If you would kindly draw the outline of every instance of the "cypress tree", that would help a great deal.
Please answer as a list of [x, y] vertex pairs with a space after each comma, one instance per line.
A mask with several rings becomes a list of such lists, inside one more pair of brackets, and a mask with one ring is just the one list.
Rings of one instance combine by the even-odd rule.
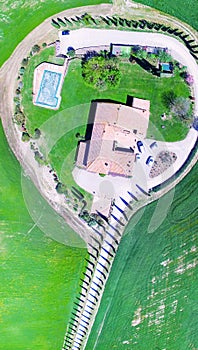
[[133, 27], [136, 28], [138, 27], [138, 21], [132, 20], [131, 22]]
[[182, 32], [176, 31], [174, 33], [175, 36], [179, 36], [179, 38], [181, 34], [182, 36], [183, 32], [181, 31]]
[[175, 30], [174, 28], [170, 28], [166, 31], [170, 34], [173, 34]]
[[168, 27], [164, 25], [164, 27], [163, 25], [161, 29], [164, 33], [165, 32], [171, 27]]
[[123, 26], [123, 28], [126, 24], [125, 19], [120, 17], [119, 18], [119, 22], [120, 26]]
[[114, 19], [115, 26], [118, 26], [119, 24], [119, 18], [115, 16], [112, 16], [113, 21]]
[[125, 22], [127, 27], [131, 27], [131, 21], [126, 19]]
[[56, 28], [59, 29], [60, 28], [60, 24], [53, 19], [52, 20], [51, 24]]
[[58, 23], [62, 26], [65, 27], [66, 27], [66, 23], [60, 18], [57, 18]]
[[141, 20], [139, 20], [139, 25], [138, 23], [139, 27], [139, 28], [144, 29], [146, 25], [147, 21], [143, 19]]
[[73, 24], [70, 19], [69, 19], [66, 17], [64, 17], [65, 22], [68, 24], [73, 25]]
[[154, 22], [150, 22], [146, 21], [147, 28], [149, 29], [153, 29], [153, 28], [155, 24]]
[[79, 23], [79, 21], [75, 18], [71, 17], [70, 20], [75, 23]]
[[184, 34], [181, 38], [182, 40], [186, 42], [188, 40], [186, 40], [189, 36], [189, 34]]
[[159, 23], [155, 23], [154, 28], [154, 29], [158, 31], [159, 30], [160, 30], [162, 26], [163, 25]]
[[188, 44], [195, 42], [195, 40], [193, 39], [189, 40], [188, 39]]
[[116, 20], [112, 17], [106, 16], [107, 20], [110, 22], [112, 22], [110, 23], [116, 26], [117, 25], [117, 21], [114, 21]]

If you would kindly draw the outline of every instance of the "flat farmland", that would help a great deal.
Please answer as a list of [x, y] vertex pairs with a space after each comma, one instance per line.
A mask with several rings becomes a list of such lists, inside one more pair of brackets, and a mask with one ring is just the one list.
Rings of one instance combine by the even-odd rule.
[[197, 262], [197, 211], [198, 207], [197, 202], [198, 191], [197, 186], [197, 175], [198, 165], [196, 165], [189, 175], [177, 186], [173, 202], [164, 221], [160, 227], [152, 233], [148, 233], [150, 220], [156, 208], [157, 203], [150, 204], [146, 208], [141, 219], [136, 224], [136, 214], [131, 220], [127, 227], [114, 262], [97, 317], [92, 330], [86, 349], [102, 350], [117, 349], [137, 350], [154, 349], [182, 350], [198, 348], [198, 342], [197, 329], [198, 325], [197, 304], [198, 295], [196, 266]]
[[193, 0], [174, 0], [176, 1], [166, 0], [161, 1], [155, 0], [134, 0], [134, 2], [137, 2], [157, 9], [173, 16], [179, 19], [184, 22], [188, 23], [197, 30], [198, 30], [198, 9], [197, 2]]
[[59, 1], [45, 0], [41, 2], [40, 0], [24, 0], [18, 1], [6, 0], [1, 2], [0, 9], [1, 9], [0, 22], [0, 42], [1, 44], [0, 67], [6, 59], [8, 59], [12, 52], [19, 43], [24, 39], [26, 35], [30, 32], [47, 18], [55, 14], [68, 9], [88, 5], [95, 5], [103, 3], [111, 3], [111, 1], [99, 0], [86, 0], [86, 4], [81, 0], [75, 0]]
[[[84, 267], [85, 249], [68, 247], [53, 240], [41, 231], [32, 219], [27, 208], [22, 192], [21, 173], [21, 168], [8, 146], [1, 126], [0, 131], [0, 170], [1, 174], [0, 183], [1, 204], [0, 209], [0, 286], [0, 320], [1, 336], [0, 349], [12, 350], [61, 349], [66, 326], [71, 313], [75, 294], [78, 290], [79, 278]], [[65, 235], [74, 235], [69, 227], [65, 227]], [[37, 205], [43, 198], [38, 196], [34, 198]], [[34, 193], [34, 185], [30, 183], [31, 192]]]

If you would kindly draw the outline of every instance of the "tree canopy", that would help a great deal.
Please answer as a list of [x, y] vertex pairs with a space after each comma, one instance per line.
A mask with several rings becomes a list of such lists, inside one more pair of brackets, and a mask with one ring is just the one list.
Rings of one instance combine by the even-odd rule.
[[182, 97], [176, 97], [171, 106], [171, 110], [173, 114], [174, 114], [182, 119], [189, 119], [191, 115], [190, 113], [190, 109], [191, 103], [189, 99]]
[[82, 64], [82, 75], [87, 84], [95, 88], [104, 90], [108, 88], [116, 87], [119, 85], [121, 76], [118, 64], [118, 60], [115, 58], [107, 57], [104, 55], [98, 55], [84, 60]]

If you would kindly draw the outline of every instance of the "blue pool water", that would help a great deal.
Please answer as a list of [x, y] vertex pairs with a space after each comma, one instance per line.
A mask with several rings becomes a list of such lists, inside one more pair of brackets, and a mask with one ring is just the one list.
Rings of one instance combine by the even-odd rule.
[[171, 71], [171, 68], [169, 63], [162, 63], [162, 67], [163, 71]]
[[62, 73], [53, 72], [48, 70], [44, 70], [42, 79], [36, 103], [37, 104], [41, 106], [48, 106], [54, 108], [56, 107], [58, 103], [58, 99], [56, 96], [58, 88], [60, 83]]

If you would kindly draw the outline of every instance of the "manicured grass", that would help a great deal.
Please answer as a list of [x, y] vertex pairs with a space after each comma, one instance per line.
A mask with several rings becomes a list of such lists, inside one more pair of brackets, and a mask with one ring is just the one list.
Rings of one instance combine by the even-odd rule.
[[[173, 118], [163, 123], [160, 117], [162, 113], [167, 112], [167, 108], [163, 105], [162, 98], [167, 91], [173, 90], [177, 96], [181, 96], [188, 97], [190, 93], [187, 86], [177, 72], [172, 78], [159, 78], [147, 72], [137, 64], [125, 63], [121, 63], [120, 67], [122, 75], [121, 81], [118, 89], [109, 89], [105, 91], [98, 91], [86, 85], [81, 75], [81, 65], [80, 60], [76, 60], [71, 63], [69, 67], [69, 71], [66, 76], [61, 94], [62, 100], [59, 111], [52, 111], [32, 105], [32, 84], [34, 67], [44, 60], [50, 61], [53, 54], [53, 48], [43, 50], [41, 54], [34, 57], [31, 60], [24, 75], [24, 84], [23, 103], [25, 114], [29, 121], [27, 125], [30, 132], [33, 132], [34, 128], [39, 127], [48, 119], [60, 113], [64, 114], [68, 108], [85, 104], [89, 104], [91, 100], [98, 99], [110, 99], [126, 103], [126, 99], [127, 95], [137, 96], [141, 98], [149, 99], [151, 103], [151, 107], [150, 126], [148, 130], [148, 137], [160, 138], [158, 134], [153, 135], [152, 124], [160, 131], [161, 137], [160, 139], [168, 141], [175, 141], [183, 139], [186, 135], [188, 129], [179, 119]], [[73, 115], [72, 118], [75, 125], [86, 123], [88, 117], [84, 112], [83, 115]], [[165, 129], [160, 128], [165, 123]], [[80, 120], [75, 123], [77, 117]], [[49, 53], [49, 59], [46, 58]]]
[[50, 0], [46, 2], [41, 2], [37, 0], [33, 1], [27, 0], [22, 4], [20, 2], [9, 0], [4, 0], [1, 6], [0, 40], [1, 44], [0, 67], [5, 60], [9, 57], [16, 46], [24, 39], [26, 35], [30, 32], [47, 18], [60, 12], [68, 9], [88, 5], [92, 5], [104, 3], [109, 3], [112, 1], [106, 0], [86, 0], [86, 4], [81, 0], [76, 0], [58, 1], [54, 1]]
[[[109, 89], [105, 91], [99, 91], [86, 85], [81, 75], [81, 61], [76, 59], [70, 63], [69, 70], [65, 78], [61, 94], [62, 98], [60, 110], [54, 111], [32, 105], [32, 85], [34, 69], [40, 62], [53, 60], [54, 48], [44, 49], [40, 54], [34, 56], [30, 61], [26, 69], [24, 76], [23, 100], [24, 112], [28, 119], [27, 127], [31, 134], [35, 128], [40, 128], [45, 137], [45, 146], [42, 142], [42, 151], [48, 156], [48, 160], [57, 172], [61, 181], [67, 184], [68, 186], [75, 185], [71, 172], [74, 166], [75, 152], [78, 141], [75, 136], [77, 132], [84, 136], [88, 117], [90, 105], [90, 101], [96, 99], [109, 99], [126, 103], [127, 94], [151, 100], [151, 114], [147, 137], [160, 140], [173, 141], [181, 140], [186, 136], [188, 129], [179, 119], [173, 118], [164, 122], [161, 119], [161, 114], [167, 111], [162, 102], [162, 97], [165, 92], [172, 90], [179, 96], [189, 97], [189, 89], [177, 72], [174, 77], [168, 78], [159, 78], [147, 72], [137, 64], [134, 65], [126, 62], [120, 64], [122, 75], [120, 85], [118, 89]], [[162, 125], [166, 126], [162, 130]]]
[[[136, 218], [141, 212], [134, 216], [127, 227], [114, 262], [113, 266], [103, 297], [102, 302], [87, 345], [86, 350], [131, 349], [137, 350], [154, 349], [182, 350], [198, 348], [197, 328], [198, 324], [197, 311], [197, 303], [198, 293], [195, 267], [197, 254], [196, 250], [197, 242], [197, 200], [198, 192], [196, 183], [198, 166], [195, 166], [189, 175], [177, 186], [173, 202], [162, 225], [152, 233], [148, 233], [149, 221], [157, 207], [157, 202], [146, 207], [140, 220], [136, 224]], [[141, 308], [141, 322], [135, 326], [131, 326], [138, 308]]]
[[136, 2], [141, 3], [145, 5], [150, 6], [164, 12], [169, 14], [187, 23], [193, 27], [197, 30], [198, 30], [198, 9], [197, 2], [193, 0], [182, 0], [174, 0], [176, 1], [166, 0], [161, 1], [155, 0], [133, 0]]
[[[163, 104], [163, 95], [168, 91], [173, 90], [177, 96], [189, 97], [189, 89], [181, 78], [177, 72], [174, 77], [166, 78], [161, 78], [154, 76], [142, 69], [139, 65], [135, 64], [134, 66], [129, 63], [127, 64], [121, 64], [122, 78], [119, 90], [119, 92], [125, 89], [125, 91], [130, 95], [139, 97], [150, 100], [150, 120], [149, 127], [147, 133], [147, 138], [154, 138], [167, 141], [175, 141], [184, 139], [186, 135], [188, 130], [186, 126], [177, 118], [173, 118], [164, 122], [161, 120], [161, 116], [165, 111], [167, 114], [167, 108]], [[165, 129], [162, 129], [162, 125], [165, 125]]]

